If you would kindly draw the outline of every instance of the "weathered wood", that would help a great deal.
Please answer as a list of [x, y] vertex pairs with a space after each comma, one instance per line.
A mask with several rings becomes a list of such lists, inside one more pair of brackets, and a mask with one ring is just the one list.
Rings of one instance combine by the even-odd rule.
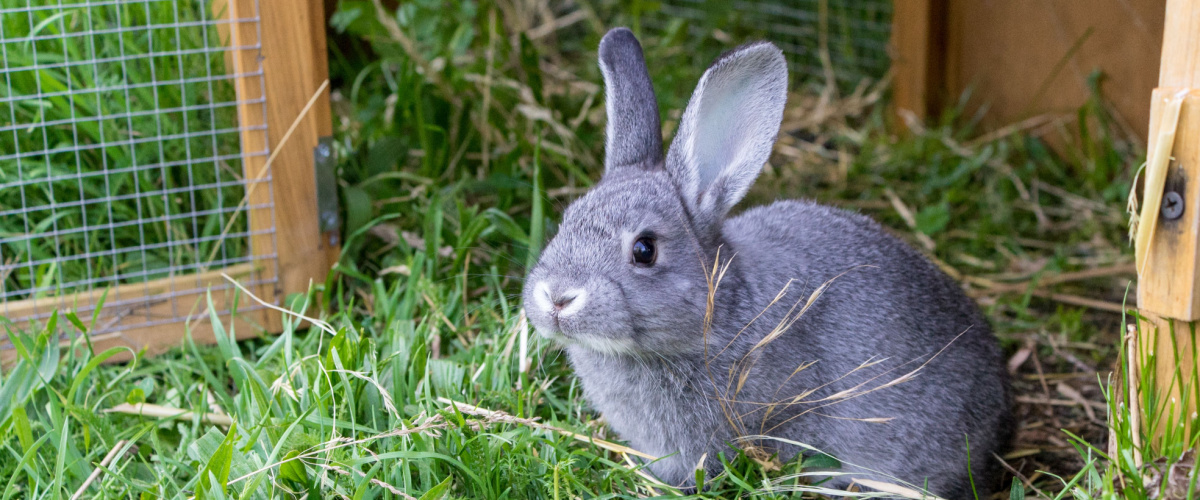
[[[146, 282], [132, 283], [60, 296], [37, 297], [6, 303], [0, 307], [5, 317], [13, 321], [19, 321], [47, 316], [52, 310], [73, 310], [80, 314], [89, 314], [103, 299], [107, 304], [122, 303], [133, 303], [143, 297], [161, 297], [172, 295], [182, 303], [187, 301], [188, 291], [205, 289], [210, 286], [228, 286], [221, 276], [222, 272], [234, 278], [245, 279], [252, 275], [254, 264], [240, 264], [222, 269], [193, 274], [156, 279]], [[115, 316], [132, 316], [126, 323], [146, 318], [144, 314], [135, 313], [136, 308], [142, 308], [145, 304], [135, 304], [122, 311], [103, 309], [101, 320]], [[154, 317], [161, 320], [180, 315]]]
[[[1197, 204], [1200, 198], [1200, 139], [1200, 90], [1192, 90], [1184, 97], [1179, 113], [1168, 161], [1164, 172], [1156, 172], [1149, 168], [1145, 175], [1147, 190], [1141, 198], [1144, 205], [1140, 222], [1142, 228], [1154, 231], [1137, 242], [1138, 254], [1144, 261], [1139, 263], [1138, 305], [1140, 309], [1171, 318], [1187, 320], [1200, 319], [1200, 292], [1197, 288], [1197, 265], [1200, 254], [1199, 240], [1200, 214]], [[1157, 150], [1164, 125], [1162, 118], [1170, 106], [1169, 100], [1181, 90], [1176, 88], [1158, 88], [1153, 95], [1149, 141], [1151, 153]], [[1183, 209], [1178, 218], [1169, 218], [1162, 215], [1164, 192], [1181, 194]], [[1165, 172], [1165, 182], [1154, 182], [1156, 177], [1162, 179]], [[1152, 188], [1163, 189], [1156, 192]]]
[[[227, 16], [232, 19], [259, 18], [259, 24], [235, 23], [230, 26], [231, 46], [260, 48], [233, 51], [234, 70], [242, 75], [261, 71], [262, 78], [238, 78], [239, 120], [243, 128], [242, 143], [249, 206], [273, 207], [248, 210], [252, 253], [267, 263], [259, 278], [278, 282], [275, 286], [251, 290], [268, 302], [277, 302], [289, 294], [306, 292], [311, 282], [323, 282], [339, 251], [336, 233], [320, 234], [318, 223], [313, 153], [320, 137], [332, 134], [332, 127], [327, 88], [306, 112], [305, 107], [327, 78], [323, 4], [321, 0], [307, 0], [295, 2], [265, 2], [253, 0], [226, 0]], [[259, 320], [269, 332], [278, 332], [282, 326], [278, 314], [267, 314]], [[246, 129], [266, 124], [266, 131]], [[270, 151], [272, 160], [269, 164], [265, 151]]]
[[[1141, 198], [1145, 204], [1140, 222], [1144, 228], [1153, 230], [1153, 234], [1139, 234], [1137, 245], [1140, 261], [1138, 307], [1165, 317], [1183, 320], [1200, 320], [1200, 282], [1197, 278], [1200, 259], [1200, 87], [1200, 11], [1200, 0], [1168, 0], [1161, 62], [1160, 85], [1153, 93], [1149, 136], [1150, 156], [1146, 174], [1145, 192]], [[1167, 217], [1161, 206], [1171, 202], [1170, 193], [1178, 194], [1183, 212], [1177, 217]], [[1183, 95], [1177, 122], [1164, 124], [1163, 117], [1171, 118], [1170, 100]], [[1173, 140], [1169, 150], [1159, 143], [1164, 125], [1170, 131], [1170, 125], [1175, 125]], [[1164, 156], [1163, 151], [1170, 155], [1165, 172], [1154, 167], [1154, 159]], [[1165, 190], [1158, 188], [1165, 173]]]

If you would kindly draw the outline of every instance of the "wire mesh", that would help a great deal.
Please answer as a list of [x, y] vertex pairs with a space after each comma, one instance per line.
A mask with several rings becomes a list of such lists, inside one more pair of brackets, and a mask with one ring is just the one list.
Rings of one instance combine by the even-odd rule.
[[685, 21], [692, 36], [711, 36], [715, 33], [724, 33], [734, 39], [765, 38], [779, 46], [788, 57], [790, 68], [799, 85], [812, 82], [822, 83], [831, 78], [842, 87], [852, 87], [864, 81], [878, 80], [886, 75], [891, 61], [888, 46], [891, 30], [892, 0], [739, 0], [731, 2], [717, 2], [701, 0], [666, 0], [659, 9], [658, 24], [664, 26]]
[[[276, 272], [251, 273], [241, 281], [248, 285], [271, 283], [278, 274], [273, 254], [254, 255], [249, 237], [274, 232], [273, 228], [250, 228], [246, 212], [274, 209], [273, 202], [239, 206], [251, 184], [264, 183], [259, 189], [270, 190], [271, 176], [245, 176], [242, 162], [269, 152], [241, 150], [246, 134], [267, 134], [266, 125], [241, 126], [238, 113], [265, 112], [265, 98], [238, 99], [237, 84], [260, 89], [245, 94], [263, 97], [263, 71], [233, 72], [234, 53], [259, 49], [257, 43], [241, 46], [230, 43], [230, 31], [259, 24], [258, 10], [235, 17], [210, 0], [22, 0], [13, 0], [0, 6], [0, 315], [20, 328], [74, 304], [81, 318], [91, 314], [94, 301], [78, 301], [78, 294], [105, 293], [104, 315], [114, 319], [95, 325], [94, 335], [125, 328], [179, 322], [196, 310], [194, 301], [205, 290], [232, 286], [203, 281], [196, 273], [239, 266], [262, 270], [267, 265]], [[6, 340], [0, 340], [0, 348], [12, 348]]]

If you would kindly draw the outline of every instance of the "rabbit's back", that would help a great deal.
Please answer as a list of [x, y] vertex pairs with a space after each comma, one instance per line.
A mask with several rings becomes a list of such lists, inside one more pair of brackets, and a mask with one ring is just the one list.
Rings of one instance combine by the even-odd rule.
[[[955, 283], [919, 253], [865, 216], [808, 202], [786, 201], [751, 209], [725, 223], [723, 235], [742, 271], [740, 308], [758, 314], [790, 280], [789, 293], [756, 322], [758, 334], [737, 341], [747, 345], [757, 342], [796, 302], [803, 306], [823, 284], [829, 283], [789, 331], [762, 349], [742, 400], [780, 402], [814, 389], [803, 401], [774, 409], [762, 430], [773, 429], [768, 434], [816, 445], [848, 462], [863, 464], [914, 483], [928, 478], [934, 491], [965, 491], [968, 438], [976, 482], [982, 481], [1007, 437], [1008, 406], [1003, 361], [992, 332], [974, 304]], [[731, 312], [721, 331], [739, 331], [745, 315]], [[797, 367], [812, 360], [817, 363], [795, 374]]]

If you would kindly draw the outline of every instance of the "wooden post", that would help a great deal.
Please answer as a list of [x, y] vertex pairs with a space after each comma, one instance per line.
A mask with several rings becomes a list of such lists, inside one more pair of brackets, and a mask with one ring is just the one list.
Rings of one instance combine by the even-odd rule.
[[332, 119], [328, 87], [314, 104], [286, 144], [281, 143], [282, 138], [308, 102], [328, 78], [324, 0], [258, 0], [261, 18], [263, 66], [268, 104], [267, 115], [270, 146], [278, 155], [271, 168], [275, 208], [274, 224], [279, 266], [279, 290], [281, 299], [289, 294], [307, 292], [311, 283], [322, 283], [341, 252], [336, 230], [322, 234], [319, 229], [314, 162], [314, 152], [320, 138], [332, 135]]
[[921, 120], [939, 111], [940, 106], [939, 97], [944, 93], [946, 49], [946, 16], [947, 8], [945, 0], [907, 0], [894, 3], [891, 44], [893, 63], [893, 106], [902, 119], [904, 115], [910, 113]]
[[[267, 119], [266, 75], [260, 63], [260, 45], [264, 45], [260, 35], [266, 23], [253, 21], [261, 17], [255, 0], [217, 0], [212, 7], [220, 11], [229, 24], [225, 25], [229, 37], [226, 43], [231, 47], [226, 60], [232, 63], [232, 74], [247, 75], [264, 74], [261, 78], [253, 76], [242, 76], [233, 80], [238, 103], [238, 120], [241, 144], [243, 177], [247, 182], [246, 211], [241, 217], [247, 217], [251, 235], [250, 244], [252, 255], [260, 266], [253, 278], [265, 284], [248, 288], [265, 302], [275, 302], [279, 294], [276, 286], [277, 274], [273, 256], [277, 249], [271, 230], [273, 223], [272, 210], [272, 190], [268, 183], [274, 179], [265, 170], [270, 145], [265, 127], [269, 130], [271, 125]], [[253, 320], [264, 328], [273, 331], [280, 327], [277, 315], [265, 310], [253, 316]], [[237, 331], [238, 335], [253, 335], [254, 331], [245, 332]]]
[[[300, 0], [287, 2], [259, 0], [226, 0], [229, 19], [258, 18], [258, 23], [236, 23], [231, 26], [231, 45], [238, 47], [262, 46], [260, 50], [246, 49], [234, 51], [234, 68], [239, 74], [253, 73], [261, 67], [263, 79], [243, 78], [238, 80], [239, 117], [242, 127], [265, 124], [268, 130], [245, 130], [242, 135], [245, 177], [249, 180], [260, 176], [268, 158], [260, 153], [269, 149], [274, 157], [268, 173], [269, 185], [260, 185], [250, 193], [250, 206], [274, 205], [274, 212], [269, 208], [248, 210], [253, 255], [278, 265], [266, 265], [259, 279], [276, 281], [277, 285], [254, 290], [266, 301], [282, 301], [288, 294], [307, 292], [311, 283], [323, 282], [340, 251], [337, 231], [324, 234], [319, 231], [314, 163], [314, 152], [320, 138], [331, 135], [332, 127], [328, 88], [302, 117], [304, 108], [328, 77], [323, 0]], [[282, 328], [280, 316], [275, 312], [261, 316], [262, 325], [268, 332], [277, 332]], [[298, 125], [285, 143], [284, 136], [298, 118]], [[265, 96], [265, 107], [253, 101]]]
[[1142, 387], [1143, 391], [1153, 389], [1156, 400], [1173, 406], [1168, 412], [1149, 416], [1144, 423], [1151, 426], [1155, 435], [1163, 435], [1162, 424], [1169, 416], [1188, 427], [1199, 398], [1197, 379], [1195, 321], [1200, 319], [1200, 179], [1200, 0], [1168, 0], [1158, 87], [1152, 96], [1148, 162], [1142, 177], [1145, 185], [1136, 244], [1137, 263], [1139, 272], [1138, 306], [1144, 319], [1139, 325], [1138, 351], [1140, 360], [1155, 360], [1154, 387]]

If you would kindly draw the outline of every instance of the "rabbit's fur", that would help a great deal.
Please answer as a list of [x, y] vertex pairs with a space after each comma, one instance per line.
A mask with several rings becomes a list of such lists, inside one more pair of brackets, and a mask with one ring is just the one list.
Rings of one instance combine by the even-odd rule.
[[[657, 105], [639, 44], [630, 31], [616, 28], [603, 38], [598, 53], [607, 91], [608, 124], [604, 178], [567, 208], [560, 229], [528, 276], [523, 296], [529, 319], [542, 335], [563, 343], [589, 401], [633, 448], [663, 458], [648, 467], [666, 483], [692, 487], [698, 465], [719, 472], [718, 453], [733, 457], [732, 446], [789, 459], [804, 450], [783, 440], [808, 444], [843, 461], [842, 472], [892, 482], [903, 481], [949, 499], [971, 497], [967, 450], [969, 437], [971, 473], [980, 489], [992, 478], [994, 457], [1007, 440], [1009, 416], [1006, 376], [997, 343], [985, 319], [954, 282], [918, 253], [864, 216], [803, 201], [781, 201], [726, 219], [726, 214], [745, 194], [767, 160], [779, 130], [786, 97], [787, 69], [782, 53], [770, 43], [750, 43], [722, 56], [704, 74], [682, 117], [674, 142], [664, 161]], [[636, 264], [631, 256], [633, 241], [652, 236], [657, 255], [652, 265]], [[850, 476], [835, 476], [829, 485], [846, 486]]]

